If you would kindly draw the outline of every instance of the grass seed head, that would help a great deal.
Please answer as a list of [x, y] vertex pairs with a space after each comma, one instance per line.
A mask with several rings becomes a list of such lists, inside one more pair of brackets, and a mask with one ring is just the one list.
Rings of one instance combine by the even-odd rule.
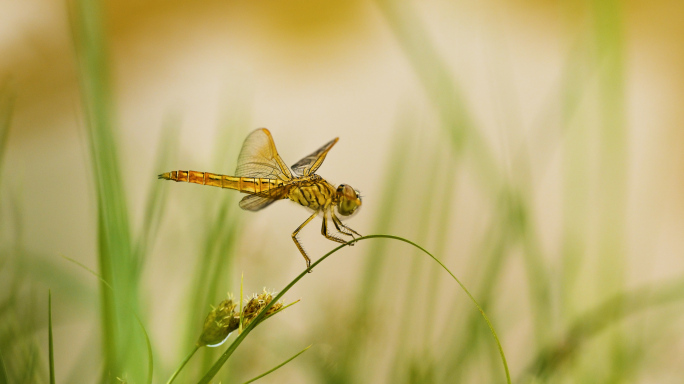
[[230, 297], [222, 302], [208, 314], [204, 322], [203, 331], [197, 342], [198, 346], [215, 346], [219, 344], [227, 338], [229, 334], [238, 328], [239, 320], [235, 315], [235, 309], [236, 305]]
[[[274, 292], [269, 292], [264, 289], [262, 293], [258, 295], [254, 294], [243, 307], [243, 326], [247, 326], [260, 312], [262, 309], [272, 301]], [[273, 314], [280, 309], [283, 305], [280, 301], [272, 305], [268, 310], [265, 317], [267, 317]]]

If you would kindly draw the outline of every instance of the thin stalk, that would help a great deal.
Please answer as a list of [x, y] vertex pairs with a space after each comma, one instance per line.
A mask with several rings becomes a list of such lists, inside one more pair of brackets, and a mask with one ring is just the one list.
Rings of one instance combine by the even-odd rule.
[[[504, 227], [514, 224], [509, 220], [516, 215], [526, 218], [534, 217], [530, 211], [530, 204], [524, 201], [522, 192], [519, 187], [509, 182], [507, 177], [499, 165], [491, 147], [478, 128], [475, 117], [468, 108], [466, 95], [451, 74], [447, 64], [440, 55], [431, 40], [426, 28], [408, 2], [384, 0], [376, 0], [378, 6], [404, 52], [416, 75], [424, 87], [428, 99], [434, 106], [441, 121], [441, 126], [451, 145], [457, 161], [462, 161], [467, 154], [482, 188], [492, 201], [498, 201], [502, 195], [506, 198], [520, 199], [519, 203], [506, 206], [509, 210], [501, 212], [498, 217]], [[548, 279], [544, 261], [537, 252], [541, 248], [529, 242], [524, 255], [529, 279], [534, 283], [529, 285], [534, 311], [538, 339], [544, 340], [550, 317]], [[498, 281], [498, 274], [489, 278], [494, 281]]]
[[[401, 374], [405, 373], [405, 370], [397, 369], [405, 359], [407, 355], [411, 353], [412, 348], [409, 347], [410, 339], [407, 335], [411, 334], [411, 330], [417, 328], [416, 323], [420, 320], [418, 316], [402, 316], [397, 331], [397, 345], [394, 349], [394, 362], [390, 367], [390, 372], [391, 382], [398, 382]], [[419, 282], [421, 277], [423, 264], [420, 258], [414, 257], [409, 270], [405, 286], [405, 290], [402, 296], [405, 297], [403, 313], [411, 313], [414, 301], [413, 297], [418, 291]], [[426, 241], [432, 229], [431, 223], [432, 223], [433, 206], [435, 199], [429, 197], [420, 199], [422, 216], [419, 220], [420, 223], [417, 235], [417, 239], [422, 243]], [[428, 167], [429, 172], [423, 185], [429, 185], [438, 187], [438, 183], [440, 156], [434, 154]]]
[[[319, 369], [326, 381], [332, 381], [341, 382], [345, 381], [350, 382], [359, 381], [351, 377], [356, 370], [357, 357], [368, 330], [369, 313], [380, 291], [377, 287], [387, 262], [387, 248], [385, 242], [374, 242], [368, 248], [361, 273], [360, 283], [356, 293], [357, 309], [351, 317], [351, 328], [356, 330], [357, 337], [348, 338], [340, 349], [344, 351], [334, 369], [330, 369], [329, 365], [320, 365]], [[401, 122], [391, 145], [391, 152], [386, 165], [386, 179], [383, 183], [383, 191], [379, 195], [384, 196], [376, 216], [377, 220], [372, 226], [376, 232], [391, 232], [391, 223], [395, 222], [400, 210], [398, 208], [398, 194], [393, 192], [399, 190], [405, 178], [405, 172], [401, 172], [408, 166], [409, 158], [406, 154], [410, 149], [410, 136], [407, 134], [414, 120], [410, 114], [404, 113], [397, 120]]]
[[[598, 83], [598, 98], [600, 124], [599, 135], [600, 146], [598, 222], [600, 233], [598, 244], [599, 255], [598, 274], [595, 279], [597, 291], [613, 294], [620, 292], [625, 285], [627, 265], [626, 255], [627, 209], [628, 174], [630, 161], [628, 148], [629, 142], [629, 131], [626, 121], [624, 45], [623, 38], [622, 3], [616, 0], [593, 0], [592, 5], [595, 25], [596, 63], [602, 70]], [[626, 349], [628, 340], [624, 333], [617, 327], [610, 335], [611, 341], [596, 352], [605, 351], [611, 356], [607, 371], [611, 373], [602, 380], [619, 382], [627, 380], [622, 369], [628, 360]], [[616, 306], [615, 310], [619, 311], [621, 306]]]
[[239, 325], [238, 334], [242, 333], [243, 327], [244, 314], [243, 313], [243, 299], [244, 301], [243, 294], [244, 274], [244, 273], [241, 274], [240, 291], [240, 304], [239, 308], [240, 314]]
[[[2, 100], [3, 104], [2, 109], [0, 111], [0, 177], [2, 174], [2, 166], [5, 152], [8, 146], [8, 142], [10, 127], [12, 116], [14, 109], [14, 102], [15, 98], [13, 94], [5, 100]], [[0, 88], [0, 98], [4, 98], [2, 93], [6, 90]]]
[[51, 292], [49, 289], [48, 304], [48, 327], [49, 349], [49, 368], [50, 384], [55, 384], [54, 356], [53, 337], [52, 319], [51, 302]]
[[195, 344], [193, 348], [190, 352], [182, 362], [181, 364], [172, 375], [167, 382], [167, 384], [171, 384], [192, 357], [197, 351], [200, 347], [199, 345]]
[[301, 279], [309, 274], [309, 270], [314, 268], [330, 256], [344, 247], [355, 243], [359, 241], [375, 238], [381, 238], [397, 240], [411, 245], [417, 248], [429, 256], [443, 268], [458, 283], [462, 290], [466, 293], [478, 310], [486, 322], [495, 340], [500, 354], [506, 377], [507, 383], [511, 383], [509, 371], [504, 352], [498, 337], [491, 322], [486, 314], [475, 299], [468, 290], [452, 272], [440, 261], [425, 249], [409, 240], [397, 236], [389, 235], [371, 235], [357, 238], [337, 247], [326, 254], [301, 273], [281, 291], [263, 308], [259, 314], [243, 331], [221, 356], [212, 367], [199, 382], [199, 384], [208, 384], [218, 372], [222, 366], [247, 336], [265, 316], [269, 308], [273, 305]]
[[9, 380], [6, 367], [5, 365], [3, 356], [1, 350], [0, 352], [0, 383], [9, 383]]
[[135, 324], [130, 317], [125, 315], [126, 308], [138, 308], [139, 275], [133, 257], [128, 212], [119, 160], [116, 133], [114, 98], [111, 86], [104, 12], [102, 1], [79, 0], [70, 2], [70, 21], [77, 61], [79, 65], [78, 75], [86, 121], [88, 142], [92, 164], [92, 175], [95, 186], [97, 205], [98, 260], [100, 274], [112, 287], [111, 291], [101, 284], [102, 307], [101, 316], [103, 336], [102, 344], [105, 364], [103, 380], [110, 381], [125, 370], [135, 378], [142, 374], [140, 367], [132, 363], [138, 362], [143, 352], [132, 336]]
[[248, 384], [253, 382], [271, 373], [285, 365], [303, 353], [311, 347], [313, 345], [309, 345], [309, 346], [305, 348], [301, 351], [296, 354], [282, 363], [268, 371], [258, 376], [243, 383], [244, 384]]

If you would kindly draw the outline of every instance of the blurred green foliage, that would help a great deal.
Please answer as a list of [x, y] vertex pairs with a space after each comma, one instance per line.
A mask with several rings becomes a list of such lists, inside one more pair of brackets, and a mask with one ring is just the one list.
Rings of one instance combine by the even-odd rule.
[[[412, 107], [402, 109], [385, 169], [373, 171], [385, 177], [372, 233], [390, 233], [410, 222], [416, 223], [413, 240], [431, 250], [448, 265], [468, 265], [455, 273], [463, 277], [497, 329], [504, 347], [518, 364], [510, 366], [515, 382], [634, 382], [637, 367], [648, 362], [650, 338], [665, 338], [667, 319], [660, 320], [664, 330], [660, 333], [629, 319], [684, 300], [684, 277], [633, 289], [626, 286], [625, 195], [628, 163], [624, 73], [625, 59], [620, 1], [594, 1], [587, 4], [590, 23], [569, 53], [552, 103], [560, 109], [560, 131], [548, 134], [544, 115], [532, 128], [531, 135], [543, 139], [538, 155], [550, 162], [551, 147], [561, 148], [564, 174], [562, 237], [557, 245], [558, 260], [547, 255], [535, 217], [531, 146], [515, 147], [505, 167], [486, 138], [475, 113], [468, 107], [466, 91], [459, 86], [410, 2], [376, 0], [377, 6], [403, 51], [438, 118], [439, 142], [421, 142]], [[479, 312], [466, 303], [461, 295], [440, 296], [447, 284], [440, 271], [412, 252], [383, 241], [372, 241], [366, 248], [363, 265], [354, 286], [343, 287], [354, 299], [354, 308], [343, 308], [305, 326], [314, 337], [325, 334], [331, 349], [314, 348], [296, 362], [309, 380], [328, 383], [389, 382], [397, 383], [452, 382], [501, 382], [504, 377], [497, 349]], [[141, 382], [152, 379], [149, 370], [152, 356], [158, 355], [144, 330], [154, 327], [143, 304], [151, 300], [145, 288], [143, 271], [164, 219], [168, 186], [151, 176], [141, 224], [136, 226], [126, 197], [117, 141], [117, 112], [112, 95], [106, 30], [103, 26], [103, 5], [99, 1], [78, 0], [69, 5], [97, 210], [98, 274], [107, 284], [100, 283], [100, 340], [83, 351], [83, 360], [101, 348], [100, 358], [69, 373], [57, 367], [57, 381], [73, 382], [83, 368], [103, 382]], [[0, 296], [0, 382], [43, 382], [54, 378], [42, 334], [59, 332], [38, 299], [46, 286], [69, 300], [92, 302], [91, 277], [47, 256], [28, 253], [22, 246], [20, 213], [0, 210], [0, 214], [15, 217], [13, 228], [0, 228], [15, 235], [15, 244], [1, 244], [0, 270], [4, 291]], [[200, 200], [205, 218], [186, 296], [180, 329], [173, 336], [179, 357], [192, 348], [209, 306], [225, 295], [224, 286], [237, 285], [234, 265], [244, 225], [237, 213], [237, 194], [226, 193], [219, 201]], [[459, 196], [459, 184], [469, 177], [473, 178], [490, 214], [472, 250], [455, 248], [449, 238], [454, 231], [451, 214]], [[600, 197], [599, 261], [586, 258], [589, 235], [583, 226], [589, 214], [587, 160], [582, 151], [594, 137], [587, 127], [591, 118], [598, 118], [599, 147]], [[248, 349], [219, 372], [215, 364], [222, 350], [203, 349], [179, 376], [179, 382], [194, 382], [213, 370], [224, 382], [255, 375], [241, 369], [245, 361], [259, 360], [257, 349]], [[235, 156], [249, 124], [245, 105], [238, 104], [226, 117], [214, 150], [217, 167]], [[158, 143], [156, 169], [168, 169], [178, 146], [180, 117], [169, 117]], [[8, 83], [0, 87], [0, 176], [11, 129], [13, 95]], [[521, 258], [527, 298], [506, 295], [513, 283], [505, 277], [514, 258]], [[155, 364], [154, 381], [164, 380], [175, 368], [176, 361]], [[589, 94], [599, 103], [595, 111], [583, 111], [579, 102]], [[531, 334], [517, 334], [521, 317], [531, 322]], [[581, 288], [589, 286], [598, 293], [589, 306]], [[413, 258], [405, 269], [392, 268], [396, 258]], [[8, 195], [0, 177], [0, 198], [15, 199]], [[626, 336], [640, 331], [645, 336], [629, 340]], [[273, 347], [282, 357], [293, 353]], [[276, 362], [259, 364], [265, 370]], [[420, 202], [407, 209], [406, 201]], [[48, 346], [52, 357], [52, 336]]]

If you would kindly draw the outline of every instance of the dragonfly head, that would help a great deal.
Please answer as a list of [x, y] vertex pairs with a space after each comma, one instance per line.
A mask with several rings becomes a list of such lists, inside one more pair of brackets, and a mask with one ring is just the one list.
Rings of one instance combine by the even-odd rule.
[[345, 216], [351, 216], [362, 204], [360, 195], [358, 191], [353, 189], [351, 186], [344, 184], [340, 184], [337, 188], [337, 193], [339, 197], [339, 203], [337, 206], [337, 210], [340, 215]]

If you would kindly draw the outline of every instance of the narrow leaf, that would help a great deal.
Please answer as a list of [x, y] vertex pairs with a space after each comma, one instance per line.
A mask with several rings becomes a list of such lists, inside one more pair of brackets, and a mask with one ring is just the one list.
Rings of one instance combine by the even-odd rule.
[[50, 384], [55, 384], [54, 356], [53, 339], [52, 315], [51, 308], [51, 292], [49, 289], [48, 310], [48, 327], [49, 349], [49, 366], [50, 380]]
[[200, 347], [196, 343], [193, 348], [189, 354], [186, 357], [181, 364], [172, 375], [167, 382], [167, 384], [171, 384], [173, 382], [180, 372], [185, 366]]
[[290, 362], [291, 361], [303, 353], [311, 347], [313, 345], [309, 345], [304, 349], [282, 363], [268, 371], [254, 378], [249, 380], [244, 383], [245, 384], [251, 383], [271, 373]]
[[9, 383], [9, 379], [8, 377], [6, 368], [2, 354], [1, 350], [0, 352], [0, 383]]
[[147, 383], [150, 384], [152, 383], [154, 366], [152, 348], [148, 333], [147, 333], [145, 328], [142, 322], [138, 316], [134, 314], [135, 317], [142, 331], [145, 338], [147, 350], [148, 362]]

